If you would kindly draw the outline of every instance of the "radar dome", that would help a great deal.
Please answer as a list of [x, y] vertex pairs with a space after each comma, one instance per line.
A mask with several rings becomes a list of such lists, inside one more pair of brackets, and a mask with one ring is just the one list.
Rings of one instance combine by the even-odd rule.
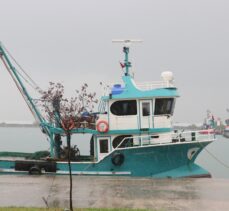
[[162, 72], [161, 75], [162, 79], [165, 81], [167, 81], [172, 82], [174, 78], [173, 77], [173, 73], [169, 71], [164, 71], [166, 72]]

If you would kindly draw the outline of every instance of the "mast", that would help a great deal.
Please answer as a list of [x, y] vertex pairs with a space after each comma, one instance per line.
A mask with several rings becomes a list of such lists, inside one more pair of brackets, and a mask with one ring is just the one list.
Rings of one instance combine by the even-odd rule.
[[125, 75], [125, 76], [129, 76], [130, 74], [129, 75], [129, 70], [131, 66], [131, 62], [129, 60], [129, 49], [131, 44], [134, 43], [140, 43], [143, 41], [141, 40], [131, 40], [127, 39], [129, 40], [112, 40], [113, 43], [124, 43], [123, 51], [125, 56], [124, 59]]

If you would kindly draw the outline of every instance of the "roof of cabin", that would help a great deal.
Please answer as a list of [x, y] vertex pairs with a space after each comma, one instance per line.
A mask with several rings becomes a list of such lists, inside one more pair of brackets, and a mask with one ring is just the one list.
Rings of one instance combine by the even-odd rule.
[[[134, 81], [131, 76], [127, 75], [129, 76], [123, 76], [124, 85], [125, 85], [120, 93], [112, 94], [112, 99], [129, 99], [146, 98], [165, 97], [179, 97], [177, 90], [177, 88], [173, 86], [170, 87], [156, 88], [149, 90], [142, 90], [137, 87]], [[107, 100], [110, 99], [110, 96], [106, 96], [102, 97], [103, 100]]]

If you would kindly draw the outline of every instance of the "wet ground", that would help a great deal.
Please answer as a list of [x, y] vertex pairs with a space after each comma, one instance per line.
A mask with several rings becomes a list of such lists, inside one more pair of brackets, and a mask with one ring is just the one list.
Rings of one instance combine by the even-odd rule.
[[[190, 211], [196, 210], [200, 211], [205, 210], [229, 210], [229, 180], [225, 179], [156, 179], [152, 179], [117, 177], [76, 176], [75, 176], [73, 178], [73, 199], [74, 207], [107, 207], [148, 208], [173, 211], [178, 210], [185, 210]], [[12, 206], [35, 207], [46, 207], [47, 205], [51, 207], [68, 207], [69, 187], [69, 180], [68, 176], [27, 176], [5, 175], [0, 175], [0, 207]]]

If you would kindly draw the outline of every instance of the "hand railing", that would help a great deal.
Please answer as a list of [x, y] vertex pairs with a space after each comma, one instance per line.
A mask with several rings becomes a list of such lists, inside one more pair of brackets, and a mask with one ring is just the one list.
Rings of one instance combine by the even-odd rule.
[[101, 159], [98, 162], [102, 160], [106, 157], [113, 153], [115, 151], [121, 149], [125, 149], [135, 147], [143, 147], [156, 145], [171, 144], [178, 144], [184, 142], [192, 142], [197, 141], [195, 142], [214, 141], [215, 139], [215, 134], [210, 133], [206, 134], [201, 134], [200, 131], [191, 131], [185, 132], [181, 131], [181, 132], [168, 133], [162, 134], [152, 134], [148, 135], [132, 136], [126, 137], [122, 139], [123, 140], [105, 156]]
[[172, 82], [166, 81], [156, 81], [152, 82], [135, 82], [136, 88], [140, 89], [141, 90], [150, 90], [159, 88], [163, 88], [174, 87], [174, 84]]
[[[137, 82], [133, 81], [134, 84], [137, 89], [145, 91], [150, 90], [161, 88], [170, 88], [175, 87], [173, 81], [160, 81], [144, 82]], [[106, 86], [106, 89], [103, 90], [103, 95], [105, 96], [111, 93], [112, 87], [116, 84], [112, 83], [111, 84]], [[120, 85], [124, 88], [122, 88], [123, 91], [126, 90], [124, 86], [125, 85]]]
[[[210, 133], [206, 134], [202, 134], [197, 131], [190, 131], [188, 132], [178, 132], [174, 133], [156, 134], [146, 135], [127, 137], [123, 138], [121, 142], [120, 142], [114, 150], [118, 148], [136, 147], [139, 146], [153, 145], [157, 144], [158, 145], [168, 143], [182, 142], [201, 141], [215, 140], [215, 134]], [[119, 146], [124, 146], [123, 142], [124, 144], [125, 142], [125, 147], [121, 147]]]

